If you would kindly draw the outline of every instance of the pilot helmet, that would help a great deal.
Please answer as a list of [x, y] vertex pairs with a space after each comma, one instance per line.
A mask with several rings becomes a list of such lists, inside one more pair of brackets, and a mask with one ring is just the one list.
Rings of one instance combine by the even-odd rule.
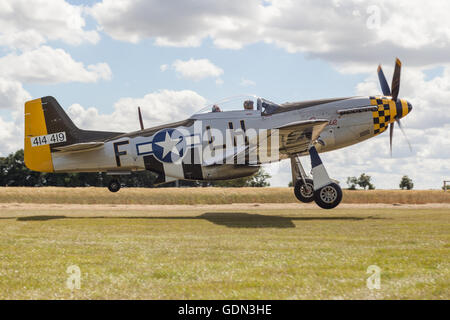
[[251, 100], [248, 100], [244, 101], [244, 109], [249, 110], [253, 110], [254, 108], [254, 102]]

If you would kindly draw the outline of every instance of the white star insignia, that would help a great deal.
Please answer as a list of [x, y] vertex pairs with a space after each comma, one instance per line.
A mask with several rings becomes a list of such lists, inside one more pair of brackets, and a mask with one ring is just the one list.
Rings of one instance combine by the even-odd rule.
[[170, 152], [171, 152], [179, 156], [180, 156], [179, 150], [178, 150], [176, 146], [180, 141], [182, 139], [181, 137], [173, 139], [172, 139], [167, 131], [166, 132], [165, 140], [160, 142], [156, 142], [157, 145], [163, 148], [163, 158]]

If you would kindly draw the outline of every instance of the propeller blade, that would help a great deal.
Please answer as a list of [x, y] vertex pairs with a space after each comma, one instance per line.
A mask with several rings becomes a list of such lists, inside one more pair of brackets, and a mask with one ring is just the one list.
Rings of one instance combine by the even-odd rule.
[[397, 100], [399, 92], [400, 82], [401, 66], [401, 62], [397, 57], [396, 61], [394, 73], [391, 86], [392, 90], [392, 98], [395, 102]]
[[138, 107], [138, 113], [140, 125], [141, 130], [144, 130], [144, 127], [143, 120], [140, 107]]
[[394, 127], [394, 123], [391, 123], [390, 126], [390, 154], [392, 158], [392, 147], [393, 137]]
[[408, 139], [405, 132], [404, 131], [399, 119], [396, 120], [396, 121], [399, 126], [399, 127], [403, 134], [408, 144], [410, 150], [412, 153], [412, 147], [409, 140]]
[[381, 65], [379, 65], [377, 71], [380, 84], [382, 91], [385, 96], [390, 96], [391, 94], [391, 92], [382, 69]]

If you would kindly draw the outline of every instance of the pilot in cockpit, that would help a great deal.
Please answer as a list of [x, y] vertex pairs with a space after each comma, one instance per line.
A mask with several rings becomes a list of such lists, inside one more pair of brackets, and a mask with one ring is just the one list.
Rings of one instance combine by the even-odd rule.
[[244, 101], [244, 109], [247, 110], [253, 110], [254, 108], [254, 102], [251, 100], [248, 100]]
[[213, 105], [212, 110], [212, 112], [221, 112], [221, 110], [219, 106], [217, 105]]

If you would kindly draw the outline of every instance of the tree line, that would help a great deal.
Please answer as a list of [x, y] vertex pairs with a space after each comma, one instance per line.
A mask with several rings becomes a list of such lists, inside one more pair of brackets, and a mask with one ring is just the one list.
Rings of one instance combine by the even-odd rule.
[[[100, 187], [106, 187], [111, 179], [115, 177], [102, 172], [82, 173], [42, 173], [29, 170], [24, 163], [24, 152], [22, 149], [5, 157], [0, 157], [0, 186], [48, 186], [71, 187], [87, 187], [91, 186]], [[227, 187], [265, 187], [270, 185], [268, 180], [272, 177], [261, 168], [254, 176], [222, 181], [190, 181], [180, 180], [177, 185], [184, 187], [206, 187], [210, 186]], [[129, 187], [156, 187], [154, 184], [158, 175], [149, 171], [138, 171], [130, 174], [120, 176], [120, 181], [122, 185]], [[176, 185], [175, 181], [159, 187], [172, 187]]]
[[[348, 190], [356, 190], [358, 186], [363, 189], [374, 190], [375, 186], [371, 183], [371, 176], [367, 175], [364, 173], [362, 173], [359, 178], [355, 177], [348, 177], [347, 180], [347, 185], [349, 186]], [[414, 186], [414, 184], [411, 178], [410, 178], [406, 175], [404, 175], [401, 179], [399, 186], [400, 189], [412, 190]]]
[[[367, 175], [363, 173], [358, 177], [348, 177], [347, 180], [348, 190], [357, 190], [357, 186], [365, 190], [373, 190], [375, 189], [375, 185], [371, 182], [371, 176]], [[406, 175], [404, 175], [401, 179], [399, 186], [401, 190], [412, 190], [414, 186], [414, 184], [411, 178], [410, 178]], [[293, 184], [291, 180], [288, 185], [289, 187], [293, 187]], [[448, 186], [448, 189], [450, 189], [450, 186]]]

